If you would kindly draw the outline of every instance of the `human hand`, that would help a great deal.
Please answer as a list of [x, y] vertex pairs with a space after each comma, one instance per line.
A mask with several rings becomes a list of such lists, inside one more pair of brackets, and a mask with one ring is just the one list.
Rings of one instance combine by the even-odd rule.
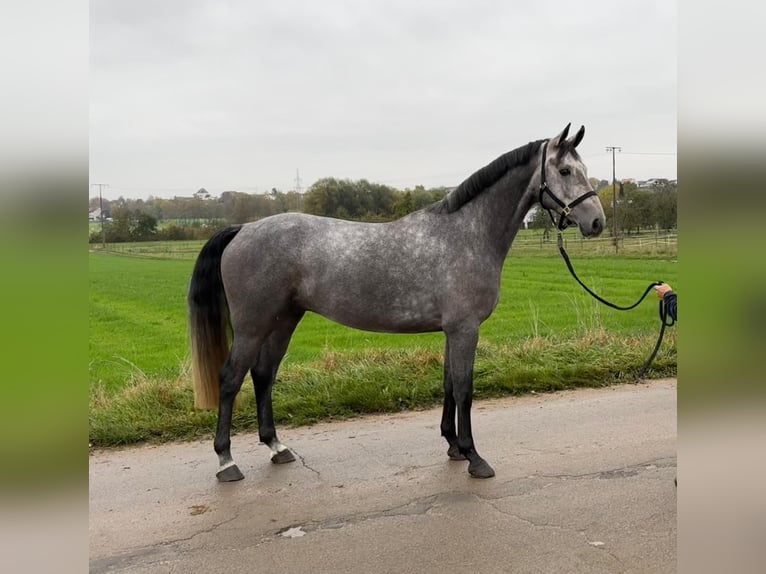
[[664, 299], [665, 294], [672, 291], [672, 287], [668, 284], [666, 283], [662, 283], [659, 285], [655, 285], [655, 289], [660, 299]]

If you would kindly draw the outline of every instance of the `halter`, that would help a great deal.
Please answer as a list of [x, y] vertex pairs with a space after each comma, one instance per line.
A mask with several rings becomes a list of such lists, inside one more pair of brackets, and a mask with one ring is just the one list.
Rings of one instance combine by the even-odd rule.
[[[548, 213], [554, 226], [561, 232], [568, 226], [566, 220], [573, 208], [588, 198], [593, 196], [597, 196], [596, 192], [592, 190], [585, 193], [578, 197], [567, 205], [556, 196], [548, 186], [546, 180], [546, 161], [548, 140], [543, 144], [541, 168], [541, 181], [539, 189], [539, 203]], [[551, 209], [544, 205], [543, 199], [546, 192], [556, 204], [562, 208], [558, 224], [557, 224]]]

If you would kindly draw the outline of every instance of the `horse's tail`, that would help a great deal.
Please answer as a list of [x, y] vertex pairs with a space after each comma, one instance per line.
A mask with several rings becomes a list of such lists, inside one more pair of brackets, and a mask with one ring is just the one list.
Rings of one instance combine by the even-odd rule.
[[221, 273], [220, 265], [224, 250], [240, 230], [242, 226], [233, 226], [222, 230], [213, 235], [203, 247], [194, 266], [188, 296], [192, 373], [195, 401], [197, 408], [210, 409], [217, 408], [219, 401], [219, 382], [220, 372], [229, 352], [229, 313]]

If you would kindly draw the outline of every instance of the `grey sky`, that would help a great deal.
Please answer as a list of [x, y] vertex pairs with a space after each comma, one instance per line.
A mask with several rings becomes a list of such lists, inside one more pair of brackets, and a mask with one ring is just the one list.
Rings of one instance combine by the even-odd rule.
[[91, 2], [91, 58], [90, 181], [109, 183], [106, 198], [189, 195], [202, 186], [215, 194], [232, 189], [250, 192], [292, 189], [298, 167], [304, 189], [321, 176], [363, 178], [400, 187], [455, 185], [497, 156], [531, 140], [553, 136], [569, 122], [587, 127], [580, 149], [592, 177], [611, 178], [611, 158], [603, 147], [615, 144], [623, 149], [617, 160], [617, 178], [676, 177], [676, 4], [661, 0], [561, 2], [343, 1], [339, 0], [274, 2], [191, 0], [137, 1], [95, 0]]

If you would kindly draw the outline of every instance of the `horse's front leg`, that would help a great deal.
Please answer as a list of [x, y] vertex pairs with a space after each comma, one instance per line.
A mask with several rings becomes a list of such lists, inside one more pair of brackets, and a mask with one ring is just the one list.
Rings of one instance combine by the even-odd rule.
[[471, 411], [473, 388], [473, 369], [476, 348], [478, 341], [478, 326], [474, 328], [464, 327], [456, 330], [447, 332], [447, 355], [445, 359], [449, 366], [449, 373], [452, 384], [452, 390], [457, 412], [457, 442], [459, 454], [468, 459], [469, 463], [468, 471], [472, 477], [481, 478], [488, 478], [495, 475], [494, 471], [488, 463], [477, 453], [473, 440], [471, 424]]
[[465, 456], [460, 453], [457, 439], [456, 420], [456, 405], [453, 390], [453, 386], [452, 377], [450, 369], [449, 354], [449, 342], [445, 345], [444, 376], [444, 400], [442, 417], [440, 429], [442, 435], [448, 443], [448, 457], [452, 460], [459, 461], [466, 460]]

